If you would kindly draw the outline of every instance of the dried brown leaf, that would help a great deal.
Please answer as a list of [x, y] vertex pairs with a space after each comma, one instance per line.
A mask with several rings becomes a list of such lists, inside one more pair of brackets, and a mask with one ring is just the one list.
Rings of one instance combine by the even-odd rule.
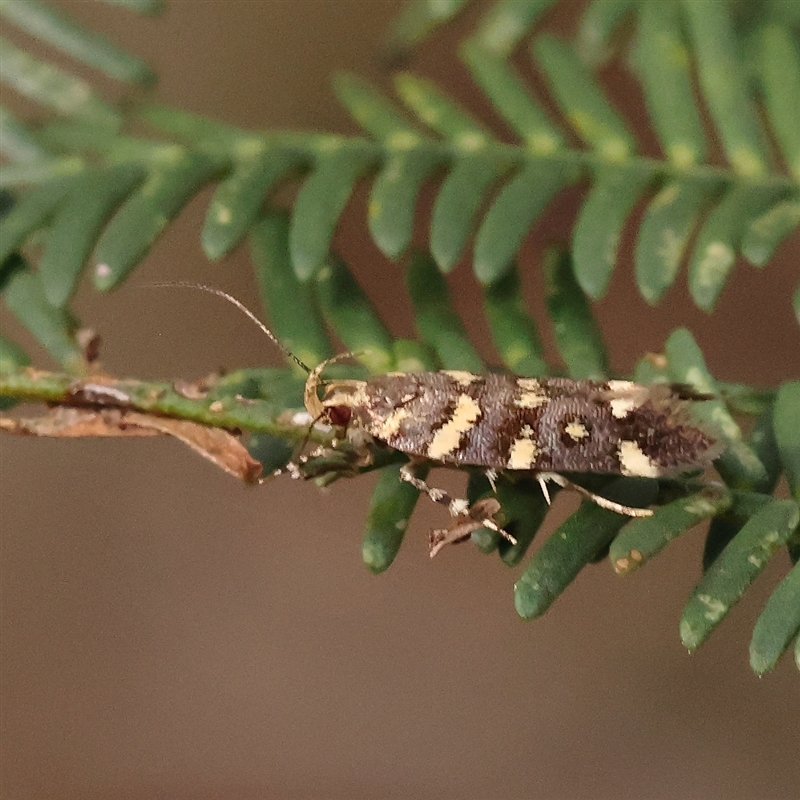
[[11, 434], [61, 438], [171, 435], [226, 472], [248, 483], [258, 483], [262, 468], [261, 463], [252, 458], [242, 443], [229, 432], [190, 421], [167, 418], [116, 408], [94, 409], [59, 406], [45, 416], [36, 418], [18, 419], [8, 417], [0, 418], [0, 429]]

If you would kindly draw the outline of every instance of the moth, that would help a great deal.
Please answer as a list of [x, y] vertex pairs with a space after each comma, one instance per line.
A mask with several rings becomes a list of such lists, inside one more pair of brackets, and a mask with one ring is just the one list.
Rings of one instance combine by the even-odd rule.
[[[651, 509], [628, 507], [591, 492], [563, 476], [564, 471], [655, 478], [675, 475], [688, 470], [705, 469], [720, 452], [714, 436], [690, 418], [690, 400], [709, 399], [684, 386], [663, 384], [646, 386], [623, 380], [602, 381], [523, 377], [499, 373], [478, 374], [455, 370], [410, 373], [392, 372], [362, 380], [323, 380], [323, 371], [332, 363], [354, 355], [347, 353], [323, 361], [312, 370], [289, 351], [259, 319], [236, 299], [215, 288], [193, 285], [229, 300], [255, 321], [279, 349], [307, 372], [303, 402], [314, 423], [324, 423], [345, 431], [359, 454], [369, 458], [369, 443], [377, 443], [408, 455], [409, 461], [401, 467], [400, 478], [448, 508], [453, 521], [448, 528], [431, 532], [431, 555], [450, 542], [460, 541], [482, 525], [515, 542], [499, 523], [500, 503], [491, 497], [471, 505], [427, 484], [420, 475], [421, 466], [473, 467], [484, 471], [493, 487], [499, 474], [525, 472], [536, 477], [549, 503], [548, 481], [579, 492], [602, 507], [633, 517], [652, 515]], [[301, 477], [299, 464], [288, 470]]]
[[440, 489], [429, 487], [418, 475], [421, 465], [481, 468], [493, 485], [500, 472], [534, 473], [549, 503], [547, 481], [579, 492], [601, 506], [629, 516], [650, 516], [651, 510], [626, 506], [590, 492], [566, 478], [562, 472], [599, 473], [652, 478], [673, 476], [685, 471], [707, 467], [718, 452], [713, 436], [690, 420], [688, 399], [705, 399], [682, 386], [662, 384], [645, 386], [622, 380], [597, 381], [562, 378], [532, 378], [498, 373], [478, 374], [454, 370], [414, 373], [393, 372], [363, 380], [322, 381], [322, 371], [332, 359], [309, 371], [303, 400], [313, 419], [367, 434], [372, 439], [410, 456], [399, 475], [433, 500], [447, 506], [456, 524], [431, 534], [432, 555], [448, 542], [461, 540], [483, 525], [514, 541], [494, 519], [500, 509], [496, 501], [470, 507], [466, 500], [453, 499]]

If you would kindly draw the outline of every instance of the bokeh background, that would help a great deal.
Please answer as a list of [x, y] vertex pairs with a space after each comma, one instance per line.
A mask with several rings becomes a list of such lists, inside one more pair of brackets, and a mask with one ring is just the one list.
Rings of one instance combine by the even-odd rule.
[[[684, 536], [642, 572], [622, 580], [604, 563], [587, 570], [541, 620], [523, 624], [513, 610], [512, 584], [519, 573], [465, 545], [427, 559], [427, 528], [442, 523], [441, 510], [421, 502], [397, 561], [385, 575], [372, 576], [360, 561], [361, 530], [373, 479], [339, 483], [328, 494], [286, 478], [257, 489], [244, 488], [173, 441], [44, 441], [0, 439], [0, 522], [2, 538], [2, 798], [126, 798], [645, 798], [791, 798], [800, 784], [800, 677], [789, 657], [761, 681], [748, 670], [747, 647], [754, 620], [789, 562], [781, 553], [705, 647], [690, 657], [679, 644], [677, 623], [685, 598], [699, 576], [702, 531]], [[174, 0], [161, 20], [142, 19], [97, 3], [62, 3], [153, 64], [161, 77], [158, 100], [250, 128], [290, 128], [356, 132], [330, 90], [329, 77], [336, 68], [356, 71], [391, 89], [376, 56], [376, 44], [399, 5], [387, 0]], [[128, 286], [105, 298], [84, 287], [75, 301], [80, 317], [103, 334], [103, 362], [113, 374], [158, 378], [196, 378], [216, 369], [279, 362], [262, 335], [233, 309], [199, 293], [140, 289], [147, 281], [185, 278], [219, 285], [259, 309], [246, 247], [216, 265], [206, 261], [197, 237], [210, 193], [204, 192], [169, 231]], [[798, 277], [796, 237], [761, 274], [740, 263], [713, 316], [702, 314], [687, 302], [684, 278], [658, 309], [649, 309], [636, 295], [629, 266], [619, 269], [608, 297], [597, 308], [617, 370], [628, 371], [642, 352], [660, 350], [670, 329], [685, 324], [694, 332], [718, 378], [768, 385], [800, 373], [800, 339], [788, 301]], [[398, 336], [414, 329], [400, 269], [385, 262], [367, 237], [363, 189], [349, 207], [336, 243]], [[424, 46], [412, 68], [443, 83], [502, 133], [458, 63], [455, 48], [475, 16]], [[565, 237], [580, 190], [564, 195], [525, 243], [525, 295], [541, 323], [550, 356], [556, 357], [544, 314], [538, 262], [549, 237]], [[457, 304], [488, 361], [494, 361], [468, 268], [451, 279]], [[603, 79], [630, 118], [640, 105], [635, 86], [623, 69], [609, 68]], [[547, 524], [551, 528], [573, 508], [576, 500], [562, 493]], [[552, 24], [568, 30], [580, 4], [567, 0]], [[30, 341], [4, 310], [3, 330], [27, 345]]]

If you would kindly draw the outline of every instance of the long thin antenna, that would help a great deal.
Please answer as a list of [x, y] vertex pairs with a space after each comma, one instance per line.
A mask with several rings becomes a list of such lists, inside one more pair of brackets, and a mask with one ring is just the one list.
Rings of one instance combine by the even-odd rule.
[[311, 369], [289, 350], [281, 342], [263, 322], [238, 299], [222, 290], [208, 285], [181, 281], [171, 281], [169, 282], [160, 282], [147, 284], [147, 286], [166, 288], [189, 288], [215, 295], [224, 299], [236, 307], [258, 326], [285, 356], [291, 359], [303, 369], [307, 374], [311, 374]]

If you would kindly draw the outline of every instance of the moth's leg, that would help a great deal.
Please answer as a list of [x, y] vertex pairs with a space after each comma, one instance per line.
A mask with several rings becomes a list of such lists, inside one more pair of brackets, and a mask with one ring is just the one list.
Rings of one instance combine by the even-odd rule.
[[573, 482], [558, 473], [548, 472], [537, 473], [537, 478], [546, 500], [550, 505], [550, 497], [545, 483], [549, 480], [564, 488], [570, 489], [585, 497], [601, 507], [623, 515], [634, 517], [645, 517], [653, 515], [653, 510], [645, 508], [636, 508], [622, 504], [596, 494]]
[[547, 485], [547, 480], [552, 478], [553, 474], [560, 478], [562, 476], [558, 476], [554, 473], [542, 473], [536, 473], [536, 478], [547, 504], [551, 506], [551, 499]]
[[424, 480], [418, 477], [417, 470], [421, 463], [412, 460], [402, 466], [400, 472], [400, 479], [410, 484], [419, 491], [426, 494], [434, 502], [446, 506], [453, 517], [457, 517], [466, 513], [469, 508], [469, 502], [464, 499], [454, 499], [444, 490], [429, 486]]
[[412, 460], [401, 466], [400, 478], [428, 496], [432, 501], [447, 507], [454, 521], [448, 528], [430, 531], [431, 558], [446, 544], [465, 540], [475, 530], [481, 527], [486, 527], [496, 532], [514, 545], [517, 541], [496, 523], [493, 518], [500, 509], [500, 503], [494, 498], [486, 498], [472, 505], [465, 499], [453, 498], [444, 490], [430, 486], [416, 474], [416, 470], [420, 464]]
[[348, 430], [347, 438], [335, 439], [328, 444], [315, 446], [309, 453], [303, 453], [308, 443], [308, 435], [299, 449], [296, 449], [290, 461], [281, 469], [274, 473], [288, 472], [293, 478], [314, 479], [324, 479], [328, 476], [331, 481], [343, 476], [357, 474], [359, 470], [370, 465], [374, 461], [373, 453], [369, 446], [372, 441], [371, 437], [365, 436], [358, 438], [351, 437]]
[[429, 538], [430, 550], [430, 558], [434, 557], [445, 545], [458, 543], [465, 540], [475, 531], [482, 527], [487, 527], [508, 539], [512, 544], [516, 544], [516, 540], [494, 522], [493, 516], [500, 511], [500, 505], [496, 498], [483, 498], [470, 506], [465, 513], [453, 518], [449, 528], [431, 530]]

